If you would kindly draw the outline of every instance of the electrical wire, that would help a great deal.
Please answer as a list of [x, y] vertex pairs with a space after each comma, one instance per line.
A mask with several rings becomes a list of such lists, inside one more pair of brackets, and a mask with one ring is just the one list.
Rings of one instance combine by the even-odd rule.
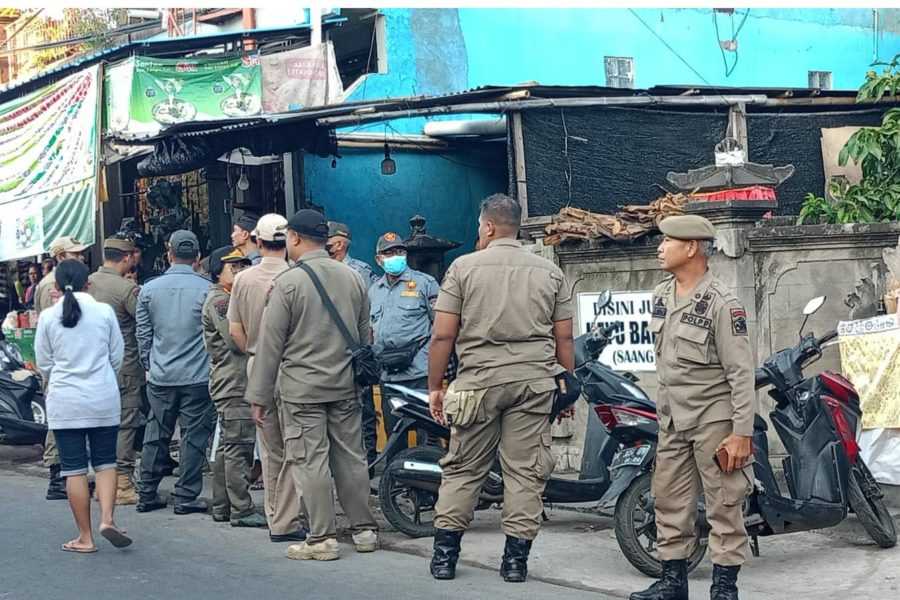
[[386, 127], [391, 129], [394, 133], [396, 135], [406, 143], [411, 145], [421, 150], [426, 151], [452, 163], [469, 168], [491, 170], [498, 170], [505, 167], [481, 165], [475, 165], [456, 160], [419, 144], [396, 129], [391, 123], [387, 122]]
[[729, 67], [719, 31], [717, 13], [713, 8], [713, 19], [717, 41], [722, 57], [725, 70], [725, 78], [729, 78], [736, 68], [739, 57], [737, 43], [737, 37], [746, 22], [749, 15], [750, 9], [747, 8], [740, 23], [736, 30], [734, 26], [734, 14], [731, 15], [732, 29], [731, 41], [735, 42], [734, 57], [734, 63]]

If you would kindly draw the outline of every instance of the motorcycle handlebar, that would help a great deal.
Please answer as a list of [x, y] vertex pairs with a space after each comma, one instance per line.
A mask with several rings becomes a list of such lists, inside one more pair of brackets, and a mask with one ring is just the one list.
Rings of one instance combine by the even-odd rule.
[[832, 331], [825, 335], [817, 341], [817, 345], [821, 346], [822, 345], [838, 337], [838, 331]]

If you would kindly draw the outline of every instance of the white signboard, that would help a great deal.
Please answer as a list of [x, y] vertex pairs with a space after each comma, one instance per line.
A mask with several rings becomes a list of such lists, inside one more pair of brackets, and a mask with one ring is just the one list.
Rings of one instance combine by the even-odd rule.
[[611, 303], [602, 310], [598, 310], [597, 303], [600, 293], [578, 293], [578, 320], [576, 336], [587, 332], [596, 318], [598, 326], [602, 328], [614, 323], [618, 325], [612, 341], [600, 356], [599, 361], [618, 371], [655, 371], [654, 335], [650, 330], [650, 323], [652, 315], [652, 292], [614, 292]]

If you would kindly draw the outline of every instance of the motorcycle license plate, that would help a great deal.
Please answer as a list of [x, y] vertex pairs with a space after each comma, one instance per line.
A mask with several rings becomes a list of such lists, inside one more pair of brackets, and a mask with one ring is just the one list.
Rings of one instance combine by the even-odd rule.
[[638, 466], [642, 464], [650, 449], [650, 445], [647, 444], [639, 446], [629, 447], [622, 450], [614, 457], [612, 464], [610, 468], [611, 470], [628, 466]]
[[426, 463], [415, 461], [404, 461], [403, 466], [404, 469], [410, 471], [418, 471], [435, 473], [440, 474], [442, 473], [442, 469], [439, 465], [431, 463]]

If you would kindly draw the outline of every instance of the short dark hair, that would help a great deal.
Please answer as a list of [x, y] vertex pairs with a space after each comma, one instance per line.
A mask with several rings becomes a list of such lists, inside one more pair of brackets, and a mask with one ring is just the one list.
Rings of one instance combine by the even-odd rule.
[[267, 241], [269, 240], [260, 239], [258, 242], [259, 246], [264, 249], [270, 251], [281, 251], [285, 250], [286, 246], [286, 240]]
[[114, 248], [104, 248], [103, 251], [104, 260], [116, 263], [122, 262], [122, 261], [131, 256], [132, 252], [127, 252]]
[[499, 226], [504, 226], [518, 229], [521, 223], [521, 216], [522, 212], [521, 207], [518, 201], [505, 194], [499, 193], [487, 197], [481, 204], [480, 211], [480, 215], [492, 221]]

